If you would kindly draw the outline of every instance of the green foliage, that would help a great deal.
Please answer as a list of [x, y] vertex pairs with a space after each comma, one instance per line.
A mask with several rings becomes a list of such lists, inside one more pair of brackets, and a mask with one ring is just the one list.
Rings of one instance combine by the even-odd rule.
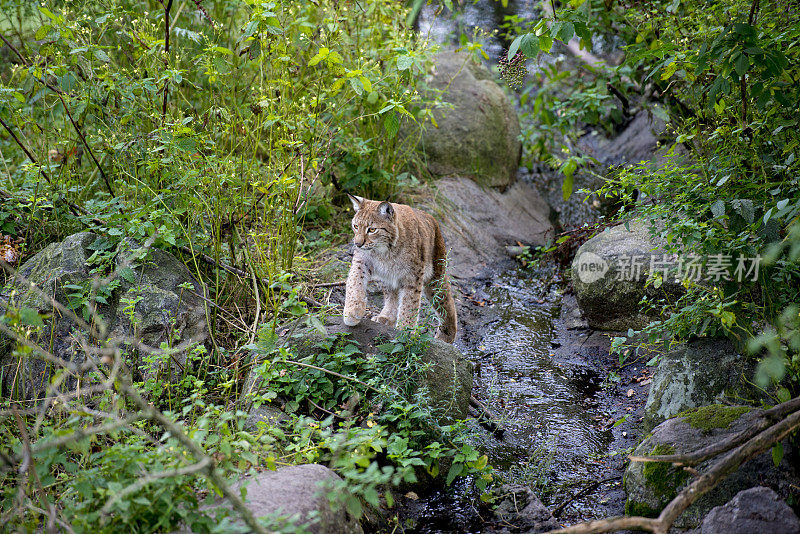
[[[648, 302], [649, 307], [670, 312], [644, 330], [646, 341], [672, 343], [698, 336], [726, 335], [751, 351], [769, 355], [760, 364], [757, 379], [762, 387], [788, 376], [797, 383], [800, 342], [796, 298], [800, 291], [800, 250], [798, 226], [800, 195], [798, 152], [800, 141], [796, 103], [800, 98], [800, 17], [779, 3], [736, 0], [713, 3], [662, 1], [640, 4], [587, 0], [566, 3], [551, 17], [533, 22], [515, 42], [523, 54], [541, 58], [552, 39], [565, 43], [574, 36], [587, 52], [608, 44], [621, 47], [625, 52], [617, 66], [553, 63], [540, 70], [541, 89], [525, 87], [521, 98], [532, 122], [525, 128], [527, 157], [549, 161], [564, 174], [564, 195], [572, 191], [572, 175], [593, 160], [576, 148], [575, 139], [590, 129], [609, 132], [636, 108], [647, 110], [666, 125], [665, 162], [629, 165], [611, 170], [599, 195], [618, 199], [620, 193], [638, 190], [647, 201], [638, 206], [636, 214], [654, 222], [653, 228], [677, 255], [730, 259], [729, 277], [705, 282], [685, 281], [686, 294], [675, 302]], [[740, 281], [734, 276], [738, 258], [761, 258], [758, 272]], [[539, 48], [530, 45], [534, 36], [540, 39]]]
[[[484, 493], [492, 479], [487, 456], [480, 453], [466, 441], [465, 427], [461, 424], [440, 427], [426, 401], [427, 393], [419, 384], [419, 378], [425, 369], [421, 356], [430, 340], [428, 336], [406, 332], [399, 339], [379, 345], [380, 353], [367, 355], [345, 337], [324, 337], [316, 341], [306, 341], [307, 345], [294, 352], [275, 345], [274, 334], [264, 328], [258, 345], [251, 347], [260, 358], [267, 358], [254, 369], [268, 392], [255, 397], [255, 405], [281, 398], [286, 411], [299, 417], [293, 430], [295, 443], [286, 447], [297, 462], [331, 462], [343, 477], [349, 490], [372, 506], [379, 506], [378, 496], [383, 486], [390, 487], [417, 481], [421, 470], [436, 478], [443, 467], [448, 469], [445, 481], [449, 486], [457, 476], [476, 475], [476, 487]], [[314, 414], [328, 414], [326, 420], [309, 422], [306, 418]], [[391, 501], [391, 493], [385, 493], [384, 497]], [[302, 333], [298, 339], [306, 339], [307, 333]], [[348, 508], [356, 507], [355, 503], [348, 503]]]

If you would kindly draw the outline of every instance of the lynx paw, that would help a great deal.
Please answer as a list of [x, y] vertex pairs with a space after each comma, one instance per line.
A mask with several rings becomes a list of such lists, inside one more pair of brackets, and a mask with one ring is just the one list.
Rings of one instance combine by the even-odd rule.
[[393, 326], [394, 322], [395, 322], [392, 318], [380, 315], [378, 315], [371, 319], [375, 322], [387, 325]]
[[354, 314], [345, 313], [343, 316], [343, 320], [344, 324], [351, 327], [357, 325], [361, 322], [362, 318], [354, 315]]

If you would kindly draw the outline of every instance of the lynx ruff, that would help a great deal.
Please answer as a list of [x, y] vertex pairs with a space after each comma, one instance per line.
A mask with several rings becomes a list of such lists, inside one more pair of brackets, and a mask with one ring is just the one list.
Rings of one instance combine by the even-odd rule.
[[402, 204], [376, 201], [349, 195], [355, 212], [352, 222], [355, 250], [347, 281], [343, 321], [347, 326], [355, 326], [365, 317], [367, 301], [366, 286], [369, 280], [379, 281], [383, 287], [384, 305], [380, 314], [373, 318], [374, 321], [398, 327], [416, 327], [422, 291], [431, 303], [440, 321], [435, 337], [451, 344], [455, 338], [457, 323], [455, 306], [449, 281], [445, 272], [446, 252], [444, 240], [437, 222], [431, 215]]

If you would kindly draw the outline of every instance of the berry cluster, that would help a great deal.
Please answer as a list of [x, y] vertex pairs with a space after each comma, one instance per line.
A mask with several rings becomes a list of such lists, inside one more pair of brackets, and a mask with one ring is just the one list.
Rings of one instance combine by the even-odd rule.
[[523, 79], [527, 72], [525, 64], [526, 58], [521, 52], [517, 52], [513, 58], [509, 60], [507, 54], [499, 59], [499, 72], [502, 79], [511, 87], [516, 89], [522, 86]]

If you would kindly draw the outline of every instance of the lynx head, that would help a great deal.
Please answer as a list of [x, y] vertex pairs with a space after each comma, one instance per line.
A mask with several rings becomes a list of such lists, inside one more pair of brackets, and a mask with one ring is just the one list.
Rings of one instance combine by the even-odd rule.
[[352, 222], [354, 233], [354, 244], [362, 250], [384, 253], [395, 244], [398, 235], [395, 217], [395, 210], [389, 202], [380, 202], [359, 197], [348, 194], [355, 212]]

